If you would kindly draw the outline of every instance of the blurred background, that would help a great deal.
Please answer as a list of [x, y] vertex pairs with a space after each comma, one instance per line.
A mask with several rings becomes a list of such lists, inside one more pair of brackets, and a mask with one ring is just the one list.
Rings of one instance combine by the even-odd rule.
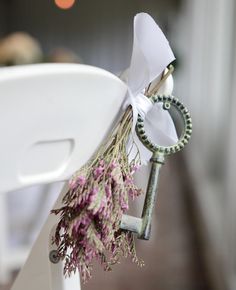
[[[126, 261], [112, 273], [104, 273], [97, 267], [92, 280], [81, 289], [111, 289], [200, 290], [236, 290], [236, 192], [234, 178], [236, 163], [234, 151], [236, 144], [236, 76], [235, 72], [236, 38], [236, 2], [232, 0], [129, 0], [102, 0], [98, 1], [86, 0], [0, 0], [0, 65], [4, 66], [45, 62], [72, 62], [88, 64], [104, 68], [114, 73], [118, 73], [129, 66], [132, 48], [132, 24], [134, 15], [142, 11], [150, 13], [163, 30], [169, 40], [177, 59], [174, 75], [175, 85], [174, 94], [184, 102], [192, 114], [194, 125], [194, 135], [184, 152], [169, 158], [162, 171], [158, 202], [155, 213], [152, 238], [150, 242], [137, 241], [138, 254], [145, 260], [146, 266], [143, 270]], [[9, 289], [17, 272], [22, 266], [31, 246], [52, 206], [60, 190], [61, 184], [41, 188], [37, 187], [6, 195], [0, 202], [5, 202], [8, 210], [7, 223], [7, 238], [1, 228], [0, 239], [5, 239], [9, 248], [17, 249], [17, 253], [11, 257], [11, 268], [0, 283], [0, 290]], [[0, 248], [0, 259], [3, 254]]]

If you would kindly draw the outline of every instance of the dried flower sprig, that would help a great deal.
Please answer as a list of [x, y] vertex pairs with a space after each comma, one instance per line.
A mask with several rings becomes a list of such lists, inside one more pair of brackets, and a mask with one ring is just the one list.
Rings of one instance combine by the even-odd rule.
[[[106, 271], [110, 271], [113, 265], [119, 263], [122, 257], [130, 257], [132, 261], [141, 266], [145, 264], [137, 257], [135, 247], [134, 238], [132, 233], [119, 229], [122, 216], [129, 208], [128, 201], [129, 196], [133, 199], [141, 194], [141, 190], [134, 185], [133, 175], [140, 166], [140, 158], [138, 149], [135, 157], [129, 163], [129, 154], [126, 147], [128, 139], [131, 135], [132, 121], [132, 108], [129, 106], [120, 121], [107, 140], [101, 147], [94, 158], [77, 172], [74, 175], [69, 182], [69, 188], [63, 199], [63, 207], [51, 211], [55, 214], [60, 214], [60, 220], [57, 226], [53, 240], [57, 247], [58, 256], [64, 261], [64, 275], [69, 276], [78, 270], [81, 275], [82, 281], [85, 282], [91, 277], [92, 265], [92, 261], [95, 259], [99, 261]], [[171, 69], [162, 79], [153, 90], [157, 90], [173, 70]], [[145, 94], [148, 96], [148, 89]]]
[[134, 198], [140, 195], [141, 190], [136, 187], [133, 180], [133, 175], [140, 165], [140, 160], [138, 150], [136, 157], [129, 163], [127, 152], [126, 144], [130, 134], [132, 123], [132, 111], [129, 107], [120, 122], [106, 142], [93, 159], [73, 176], [69, 182], [69, 189], [63, 199], [63, 208], [52, 210], [52, 213], [61, 215], [60, 220], [57, 226], [53, 241], [57, 246], [58, 256], [65, 261], [64, 273], [67, 277], [78, 269], [81, 275], [82, 281], [86, 282], [91, 277], [92, 263], [92, 259], [97, 259], [103, 266], [105, 270], [111, 270], [112, 265], [119, 263], [121, 257], [131, 257], [132, 261], [142, 266], [143, 262], [137, 258], [132, 233], [126, 232], [119, 229], [122, 216], [129, 208], [128, 201], [128, 197]]

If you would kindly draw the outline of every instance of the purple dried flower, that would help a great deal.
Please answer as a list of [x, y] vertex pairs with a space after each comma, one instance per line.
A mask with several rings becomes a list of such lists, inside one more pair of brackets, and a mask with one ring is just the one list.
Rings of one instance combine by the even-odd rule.
[[140, 164], [135, 164], [131, 166], [130, 173], [132, 175], [140, 169]]
[[86, 181], [86, 178], [83, 176], [79, 176], [77, 179], [77, 184], [81, 186], [85, 185]]
[[104, 170], [105, 169], [101, 166], [98, 166], [94, 171], [94, 178], [96, 179], [100, 176], [101, 176]]
[[111, 161], [110, 168], [111, 170], [115, 169], [117, 167], [117, 163], [113, 161], [112, 163]]
[[110, 198], [112, 194], [111, 187], [110, 185], [106, 184], [105, 186], [105, 190], [107, 198], [109, 199]]
[[80, 186], [84, 186], [86, 182], [86, 178], [83, 176], [81, 175], [75, 178], [72, 178], [69, 182], [69, 188], [73, 190], [74, 189], [79, 185]]
[[105, 161], [104, 160], [100, 160], [98, 164], [100, 165], [98, 166], [104, 167], [105, 165]]
[[70, 180], [69, 181], [69, 188], [72, 189], [76, 188], [77, 184], [76, 180], [72, 179]]
[[98, 193], [98, 189], [99, 188], [95, 187], [91, 190], [91, 192], [89, 196], [88, 202], [90, 203], [94, 202], [95, 198], [96, 199]]
[[[130, 256], [133, 261], [140, 264], [136, 256], [133, 235], [119, 229], [122, 216], [129, 208], [128, 201], [129, 196], [134, 198], [140, 194], [140, 190], [135, 186], [132, 175], [137, 171], [139, 162], [135, 160], [129, 165], [125, 145], [130, 131], [126, 129], [126, 121], [132, 119], [124, 119], [124, 125], [121, 121], [120, 125], [122, 129], [116, 131], [112, 137], [100, 152], [98, 156], [72, 178], [69, 182], [69, 189], [63, 200], [64, 204], [61, 208], [51, 211], [55, 214], [60, 214], [61, 217], [56, 229], [54, 240], [58, 248], [58, 254], [64, 262], [64, 273], [69, 276], [77, 270], [79, 270], [83, 281], [87, 281], [91, 277], [92, 263], [93, 259], [99, 260], [105, 270], [111, 270], [112, 265], [118, 263], [122, 256], [126, 257]], [[126, 135], [122, 137], [124, 131]]]
[[132, 177], [127, 175], [127, 176], [124, 177], [124, 180], [127, 185], [129, 185], [133, 184], [133, 178]]
[[124, 202], [122, 202], [121, 205], [121, 207], [124, 212], [128, 210], [129, 208], [128, 204]]

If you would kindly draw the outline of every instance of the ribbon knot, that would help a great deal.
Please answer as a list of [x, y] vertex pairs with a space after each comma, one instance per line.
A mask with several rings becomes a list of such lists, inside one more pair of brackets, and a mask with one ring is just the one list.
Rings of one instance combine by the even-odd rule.
[[153, 102], [143, 94], [141, 93], [139, 93], [136, 97], [135, 99], [136, 107], [138, 114], [144, 119], [149, 111], [151, 110], [153, 106]]

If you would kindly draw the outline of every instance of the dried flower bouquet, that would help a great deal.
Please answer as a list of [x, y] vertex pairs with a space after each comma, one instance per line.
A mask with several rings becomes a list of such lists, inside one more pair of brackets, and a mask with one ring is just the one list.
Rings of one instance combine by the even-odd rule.
[[[79, 270], [83, 282], [85, 282], [91, 277], [92, 265], [94, 259], [100, 262], [106, 271], [111, 270], [113, 265], [119, 263], [122, 257], [130, 257], [132, 261], [141, 266], [145, 264], [137, 257], [135, 247], [134, 238], [133, 233], [119, 229], [122, 216], [128, 210], [129, 206], [128, 202], [129, 196], [133, 199], [141, 194], [141, 190], [137, 188], [134, 182], [133, 176], [140, 165], [140, 158], [138, 149], [135, 157], [129, 162], [129, 153], [127, 153], [127, 143], [132, 134], [131, 134], [133, 119], [132, 109], [130, 105], [126, 110], [120, 121], [107, 140], [101, 147], [94, 158], [77, 172], [74, 175], [69, 182], [69, 188], [63, 199], [63, 207], [51, 211], [56, 215], [60, 214], [60, 220], [57, 226], [53, 242], [57, 247], [58, 256], [64, 261], [64, 273], [67, 277]], [[145, 95], [149, 96], [157, 91], [173, 70], [172, 67], [168, 72], [150, 93], [147, 88]], [[136, 146], [134, 142], [132, 146]]]

